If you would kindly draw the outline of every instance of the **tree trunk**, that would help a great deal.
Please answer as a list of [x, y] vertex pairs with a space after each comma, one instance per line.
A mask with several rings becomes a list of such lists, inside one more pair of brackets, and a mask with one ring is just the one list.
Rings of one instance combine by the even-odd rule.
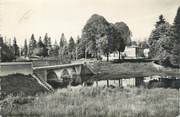
[[120, 57], [121, 52], [119, 51], [118, 50], [119, 54], [119, 60], [121, 59], [121, 55]]
[[109, 53], [107, 53], [107, 62], [109, 62]]

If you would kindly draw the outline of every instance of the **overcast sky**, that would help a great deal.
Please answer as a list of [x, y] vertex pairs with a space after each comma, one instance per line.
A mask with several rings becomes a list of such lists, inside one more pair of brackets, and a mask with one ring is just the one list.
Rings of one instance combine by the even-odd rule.
[[132, 32], [134, 40], [142, 40], [146, 37], [148, 37], [151, 31], [154, 27], [154, 25], [157, 20], [159, 15], [163, 14], [168, 22], [172, 23], [176, 14], [177, 9], [180, 4], [180, 0], [1, 0], [1, 5], [0, 9], [1, 19], [0, 29], [2, 35], [8, 37], [6, 38], [11, 38], [16, 37], [19, 44], [23, 45], [25, 39], [29, 39], [33, 32], [35, 36], [37, 40], [41, 34], [44, 38], [46, 31], [51, 37], [54, 42], [55, 38], [58, 41], [63, 32], [68, 40], [71, 35], [75, 38], [79, 35], [81, 35], [81, 31], [86, 22], [89, 18], [89, 17], [95, 13], [104, 16], [108, 21], [113, 23], [122, 21], [126, 23], [129, 27]]

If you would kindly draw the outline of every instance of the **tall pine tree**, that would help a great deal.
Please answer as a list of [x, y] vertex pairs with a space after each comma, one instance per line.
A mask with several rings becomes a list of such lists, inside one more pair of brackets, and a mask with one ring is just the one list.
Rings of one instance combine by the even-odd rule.
[[[173, 42], [174, 40], [172, 52], [173, 56], [172, 54], [173, 57], [171, 59], [171, 63], [174, 65], [179, 66], [180, 62], [180, 6], [177, 11], [177, 13], [174, 20], [174, 27], [173, 25], [174, 31], [174, 35], [172, 39], [171, 40], [171, 44], [173, 39]], [[170, 35], [171, 37], [173, 36], [171, 35]]]
[[43, 42], [46, 48], [47, 46], [48, 48], [48, 40], [49, 36], [48, 38], [48, 33], [46, 33], [44, 38]]
[[32, 34], [30, 39], [29, 46], [29, 56], [32, 56], [33, 54], [34, 49], [37, 47], [37, 43], [35, 39], [34, 34]]
[[25, 39], [24, 43], [24, 47], [23, 52], [25, 57], [27, 57], [28, 53], [28, 51], [27, 40]]
[[166, 22], [164, 16], [161, 14], [159, 17], [159, 21], [157, 21], [155, 26], [156, 28], [160, 25], [165, 23]]
[[19, 48], [17, 44], [16, 38], [14, 36], [13, 45], [14, 55], [17, 56], [19, 56]]
[[60, 48], [65, 48], [63, 47], [67, 46], [67, 41], [63, 32], [60, 39]]
[[68, 49], [70, 56], [71, 59], [74, 59], [75, 57], [75, 47], [76, 49], [74, 39], [71, 37], [70, 36], [69, 42]]
[[180, 6], [177, 11], [176, 17], [175, 17], [174, 21], [174, 25], [176, 30], [177, 36], [177, 37], [180, 41]]
[[70, 38], [68, 48], [69, 48], [69, 52], [71, 52], [75, 51], [75, 43], [73, 38], [71, 36]]

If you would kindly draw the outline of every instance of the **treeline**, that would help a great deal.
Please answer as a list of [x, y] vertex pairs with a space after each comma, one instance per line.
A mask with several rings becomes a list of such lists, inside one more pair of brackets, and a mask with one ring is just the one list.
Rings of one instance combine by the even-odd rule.
[[20, 56], [24, 56], [26, 58], [39, 56], [40, 57], [61, 57], [69, 59], [75, 59], [75, 53], [76, 43], [72, 37], [71, 36], [68, 43], [67, 40], [65, 37], [64, 33], [63, 32], [61, 36], [58, 44], [56, 40], [55, 40], [54, 44], [52, 44], [51, 37], [48, 36], [48, 33], [46, 33], [43, 39], [41, 36], [37, 39], [36, 39], [34, 34], [32, 34], [29, 40], [25, 39], [24, 44], [25, 45], [21, 48], [17, 45], [16, 40], [16, 38], [13, 39], [13, 44], [10, 43], [12, 42], [7, 43], [6, 40], [4, 43], [3, 37], [0, 37], [1, 56], [1, 61], [4, 62], [12, 61], [20, 57]]
[[180, 63], [180, 6], [177, 11], [177, 13], [174, 20], [173, 24], [171, 24], [168, 22], [166, 20], [163, 15], [160, 15], [158, 20], [155, 25], [155, 29], [152, 32], [150, 36], [148, 41], [149, 43], [150, 48], [150, 52], [149, 54], [151, 58], [159, 59], [161, 64], [163, 64], [167, 66], [178, 67]]
[[71, 37], [68, 42], [64, 35], [63, 32], [61, 36], [58, 44], [56, 40], [55, 41], [52, 45], [51, 37], [46, 33], [44, 37], [41, 36], [37, 39], [34, 34], [32, 34], [29, 40], [25, 39], [23, 48], [21, 50], [19, 47], [16, 42], [16, 38], [14, 38], [13, 44], [8, 44], [1, 42], [3, 43], [2, 50], [7, 50], [2, 53], [9, 55], [7, 56], [3, 55], [4, 58], [3, 61], [9, 61], [14, 59], [20, 56], [29, 57], [37, 56], [42, 57], [60, 57], [63, 59], [67, 59], [88, 58], [95, 58], [100, 59], [100, 56], [103, 55], [107, 56], [107, 62], [109, 59], [109, 54], [113, 52], [119, 52], [119, 60], [120, 58], [120, 53], [124, 51], [125, 47], [131, 43], [131, 32], [128, 27], [124, 22], [110, 23], [102, 16], [95, 14], [96, 15], [92, 15], [85, 25], [82, 31], [82, 35], [77, 37], [76, 42], [73, 37]]
[[0, 54], [1, 52], [0, 58], [1, 56], [1, 61], [6, 62], [14, 60], [18, 55], [19, 57], [19, 48], [16, 42], [16, 38], [14, 38], [13, 43], [14, 44], [9, 44], [5, 42], [4, 43], [3, 37], [0, 37], [0, 52], [1, 50]]
[[76, 44], [73, 38], [71, 36], [68, 43], [67, 40], [65, 37], [64, 33], [63, 32], [60, 38], [59, 43], [58, 43], [56, 39], [53, 45], [50, 37], [49, 37], [47, 33], [46, 33], [43, 39], [42, 39], [41, 35], [38, 40], [38, 42], [35, 38], [34, 34], [33, 33], [30, 39], [29, 44], [27, 44], [27, 40], [25, 40], [24, 45], [22, 52], [22, 55], [26, 57], [28, 56], [29, 57], [37, 56], [42, 57], [55, 57], [60, 55], [61, 56], [65, 56], [67, 55], [71, 57], [71, 59], [75, 59], [75, 52]]

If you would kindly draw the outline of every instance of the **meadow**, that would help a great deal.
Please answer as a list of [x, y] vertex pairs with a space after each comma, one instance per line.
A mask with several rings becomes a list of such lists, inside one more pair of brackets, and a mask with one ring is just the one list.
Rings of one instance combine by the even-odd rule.
[[4, 115], [8, 116], [23, 116], [46, 117], [61, 117], [59, 116], [66, 117], [173, 117], [177, 116], [178, 112], [178, 90], [172, 89], [153, 89], [133, 88], [129, 88], [125, 89], [119, 88], [96, 87], [84, 87], [77, 89], [72, 89], [70, 88], [57, 90], [55, 93], [49, 94], [43, 94], [34, 98], [30, 103], [26, 100], [32, 99], [29, 97], [23, 100], [21, 97], [9, 97], [5, 99], [9, 101], [2, 102], [2, 111]]

